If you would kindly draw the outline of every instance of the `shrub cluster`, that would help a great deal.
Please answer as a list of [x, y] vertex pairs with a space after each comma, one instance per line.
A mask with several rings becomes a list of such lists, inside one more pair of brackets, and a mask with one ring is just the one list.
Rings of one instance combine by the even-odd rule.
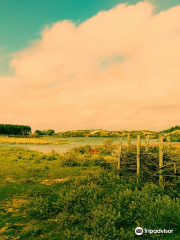
[[61, 166], [66, 166], [70, 167], [79, 166], [98, 166], [109, 169], [113, 167], [113, 163], [115, 165], [117, 160], [113, 157], [109, 156], [102, 156], [99, 154], [94, 155], [86, 154], [80, 154], [78, 155], [70, 152], [66, 154], [61, 158]]
[[[114, 239], [136, 239], [134, 231], [137, 226], [150, 229], [173, 229], [175, 237], [180, 230], [180, 201], [171, 199], [168, 195], [164, 195], [161, 188], [152, 184], [147, 184], [139, 189], [136, 188], [135, 184], [125, 182], [114, 174], [104, 170], [101, 170], [94, 175], [90, 174], [85, 177], [74, 178], [65, 183], [56, 184], [56, 194], [52, 191], [45, 194], [39, 194], [35, 196], [28, 206], [29, 210], [28, 215], [31, 219], [37, 220], [41, 219], [47, 223], [47, 219], [55, 219], [58, 227], [58, 231], [49, 232], [49, 239], [84, 239], [88, 240], [101, 239], [105, 240]], [[161, 235], [154, 234], [154, 235], [142, 236], [141, 239], [161, 239], [165, 236]], [[45, 231], [42, 226], [42, 231]]]

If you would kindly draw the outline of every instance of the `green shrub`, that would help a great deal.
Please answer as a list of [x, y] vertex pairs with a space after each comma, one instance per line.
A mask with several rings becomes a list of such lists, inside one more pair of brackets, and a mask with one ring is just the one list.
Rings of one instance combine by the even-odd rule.
[[33, 199], [28, 205], [28, 212], [29, 216], [34, 217], [32, 218], [43, 220], [43, 219], [47, 219], [56, 214], [62, 209], [62, 205], [61, 207], [60, 203], [59, 201], [57, 206], [57, 199], [59, 199], [59, 196], [50, 193], [50, 194], [38, 196]]
[[[73, 178], [63, 184], [55, 186], [58, 191], [56, 195], [51, 192], [35, 197], [29, 205], [29, 216], [34, 219], [43, 219], [56, 218], [59, 224], [59, 233], [65, 239], [102, 239], [106, 240], [113, 239], [136, 239], [134, 231], [137, 226], [150, 229], [173, 229], [176, 234], [180, 231], [180, 204], [179, 200], [176, 201], [165, 195], [161, 188], [153, 184], [146, 184], [145, 186], [138, 190], [135, 183], [129, 183], [119, 178], [111, 172], [102, 170], [99, 170], [99, 172], [82, 177]], [[159, 239], [157, 235], [149, 236], [149, 239]], [[141, 239], [147, 239], [142, 237]]]

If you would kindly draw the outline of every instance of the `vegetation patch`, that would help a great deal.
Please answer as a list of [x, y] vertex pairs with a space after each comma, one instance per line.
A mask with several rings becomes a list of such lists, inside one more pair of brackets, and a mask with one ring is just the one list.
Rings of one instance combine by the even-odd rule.
[[33, 137], [25, 138], [19, 138], [4, 136], [0, 136], [0, 144], [26, 144], [43, 145], [56, 145], [67, 144], [67, 142], [63, 140], [64, 141], [60, 140], [55, 140], [51, 138], [47, 139], [41, 138], [31, 138]]
[[[0, 235], [0, 239], [31, 239], [57, 240], [71, 239], [84, 240], [137, 239], [134, 229], [138, 226], [149, 229], [173, 229], [173, 234], [144, 234], [139, 238], [144, 239], [180, 239], [180, 206], [178, 186], [172, 190], [164, 190], [150, 180], [137, 183], [132, 179], [117, 175], [117, 154], [111, 155], [111, 153], [118, 148], [111, 142], [105, 141], [96, 154], [91, 153], [89, 146], [86, 146], [74, 149], [64, 154], [60, 154], [54, 151], [48, 154], [17, 148], [0, 147], [0, 162], [1, 166], [0, 175], [0, 222], [1, 226]], [[158, 149], [152, 148], [149, 155], [145, 156], [147, 159], [157, 154]], [[178, 148], [174, 146], [172, 150], [172, 154], [176, 155]], [[134, 155], [132, 147], [129, 157]]]

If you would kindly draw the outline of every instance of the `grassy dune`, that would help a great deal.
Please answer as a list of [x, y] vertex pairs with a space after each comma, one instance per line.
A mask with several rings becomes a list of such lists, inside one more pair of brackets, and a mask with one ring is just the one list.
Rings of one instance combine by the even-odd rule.
[[139, 239], [180, 239], [180, 207], [179, 194], [173, 199], [170, 193], [164, 191], [157, 186], [151, 183], [145, 183], [137, 186], [135, 182], [128, 182], [117, 176], [114, 170], [117, 160], [115, 156], [101, 155], [91, 155], [83, 151], [83, 147], [77, 150], [72, 150], [65, 154], [59, 154], [55, 152], [45, 154], [38, 152], [15, 148], [0, 147], [0, 235], [0, 239], [18, 239], [22, 240], [27, 239], [62, 240], [71, 239], [84, 240], [137, 239], [134, 230], [138, 226], [150, 229], [173, 229], [173, 234], [161, 234], [142, 235]]

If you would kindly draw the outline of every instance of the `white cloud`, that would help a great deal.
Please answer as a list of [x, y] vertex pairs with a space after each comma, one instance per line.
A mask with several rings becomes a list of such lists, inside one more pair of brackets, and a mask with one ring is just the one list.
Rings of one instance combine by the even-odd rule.
[[13, 77], [0, 77], [0, 84], [1, 112], [6, 113], [0, 116], [0, 122], [29, 124], [34, 128], [53, 128], [61, 130], [93, 128], [116, 129], [161, 129], [176, 124], [180, 121], [180, 115], [178, 111], [180, 99], [178, 90], [180, 86], [180, 7], [176, 7], [154, 15], [153, 10], [153, 5], [147, 2], [141, 2], [136, 5], [129, 5], [121, 4], [111, 10], [102, 12], [81, 24], [77, 27], [74, 23], [67, 21], [58, 22], [44, 29], [41, 36], [41, 40], [34, 41], [30, 47], [15, 53], [10, 65], [16, 71]]

